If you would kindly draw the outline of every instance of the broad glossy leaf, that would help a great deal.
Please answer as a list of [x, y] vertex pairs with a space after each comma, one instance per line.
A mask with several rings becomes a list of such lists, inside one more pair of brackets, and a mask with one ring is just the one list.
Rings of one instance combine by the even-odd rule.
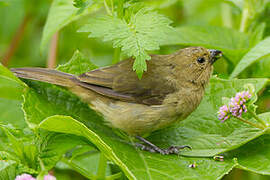
[[270, 44], [270, 36], [259, 43], [253, 48], [242, 58], [233, 71], [230, 76], [230, 78], [233, 78], [237, 76], [238, 75], [249, 66], [255, 62], [259, 60], [265, 56], [269, 54], [270, 54], [269, 48]]
[[43, 32], [41, 43], [41, 50], [43, 53], [45, 49], [48, 42], [54, 33], [56, 32], [65, 26], [76, 20], [80, 18], [96, 11], [102, 6], [98, 3], [91, 6], [90, 3], [88, 7], [82, 10], [75, 7], [72, 0], [54, 0], [49, 11], [49, 12]]
[[[40, 127], [50, 131], [65, 133], [69, 133], [85, 137], [94, 144], [111, 160], [120, 167], [129, 178], [136, 179], [156, 179], [160, 177], [170, 179], [178, 179], [183, 177], [187, 179], [197, 178], [210, 179], [215, 179], [220, 178], [234, 167], [233, 159], [229, 159], [224, 162], [215, 161], [211, 158], [195, 158], [178, 156], [174, 155], [166, 156], [146, 152], [135, 149], [133, 145], [131, 145], [132, 139], [124, 139], [115, 134], [111, 129], [103, 124], [103, 118], [90, 109], [87, 104], [83, 103], [75, 96], [71, 94], [65, 89], [43, 83], [32, 81], [27, 81], [31, 89], [25, 95], [24, 109], [27, 117], [27, 121], [35, 127]], [[181, 154], [191, 156], [211, 156], [234, 149], [263, 134], [261, 130], [251, 127], [237, 121], [230, 121], [222, 123], [216, 118], [216, 113], [222, 102], [222, 97], [229, 97], [234, 96], [236, 92], [243, 90], [245, 84], [249, 83], [253, 83], [257, 92], [264, 87], [267, 81], [266, 79], [225, 80], [213, 78], [210, 85], [207, 89], [203, 101], [196, 111], [190, 117], [173, 127], [154, 132], [148, 139], [162, 147], [167, 147], [170, 145], [191, 145], [193, 149], [181, 151]], [[197, 162], [197, 168], [193, 169], [188, 167], [191, 163]]]
[[[145, 179], [143, 178], [152, 179], [177, 179], [181, 178], [190, 179], [198, 178], [207, 179], [217, 179], [221, 177], [232, 169], [234, 165], [233, 161], [229, 160], [224, 162], [219, 162], [206, 158], [187, 158], [175, 155], [167, 156], [163, 156], [159, 154], [153, 154], [134, 149], [131, 145], [122, 142], [116, 139], [109, 139], [103, 135], [100, 136], [78, 121], [68, 116], [53, 116], [41, 122], [39, 127], [48, 130], [58, 132], [74, 134], [86, 137], [87, 139], [96, 144], [99, 149], [106, 154], [106, 156], [120, 166], [127, 176], [132, 179]], [[196, 163], [196, 168], [193, 169], [188, 166], [193, 163]], [[206, 169], [211, 169], [211, 173], [206, 173]]]

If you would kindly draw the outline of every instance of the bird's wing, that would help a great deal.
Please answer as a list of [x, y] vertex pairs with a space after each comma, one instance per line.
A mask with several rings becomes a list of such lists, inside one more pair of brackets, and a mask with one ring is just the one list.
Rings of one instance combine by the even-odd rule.
[[133, 64], [134, 60], [130, 59], [119, 62], [119, 63], [109, 67], [101, 68], [85, 73], [77, 77], [77, 84], [94, 91], [102, 95], [112, 98], [124, 101], [133, 102], [149, 105], [161, 105], [166, 95], [174, 91], [174, 87], [169, 87], [169, 84], [165, 78], [159, 73], [160, 69], [163, 72], [165, 67], [162, 66], [165, 60], [164, 60], [158, 56], [152, 56], [152, 60], [147, 64], [148, 70], [143, 75], [142, 79], [140, 80], [132, 69]]

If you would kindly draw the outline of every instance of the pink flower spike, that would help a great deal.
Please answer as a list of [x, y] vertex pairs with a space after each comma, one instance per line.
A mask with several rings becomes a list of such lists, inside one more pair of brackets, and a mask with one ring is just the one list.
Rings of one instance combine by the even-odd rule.
[[55, 180], [57, 179], [53, 176], [49, 174], [45, 176], [44, 175], [44, 180]]
[[37, 180], [29, 174], [21, 174], [23, 175], [16, 176], [15, 180]]

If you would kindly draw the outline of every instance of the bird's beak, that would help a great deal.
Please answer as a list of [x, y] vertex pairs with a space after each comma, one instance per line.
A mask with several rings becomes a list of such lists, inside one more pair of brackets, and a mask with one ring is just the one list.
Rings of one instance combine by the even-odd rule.
[[212, 64], [218, 59], [222, 57], [222, 51], [217, 50], [213, 49], [209, 49], [208, 51], [209, 51], [211, 59], [211, 64]]

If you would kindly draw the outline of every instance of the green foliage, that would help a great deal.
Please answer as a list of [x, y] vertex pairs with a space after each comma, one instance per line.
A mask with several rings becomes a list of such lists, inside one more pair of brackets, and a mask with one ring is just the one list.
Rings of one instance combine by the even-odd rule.
[[70, 73], [75, 75], [79, 75], [97, 68], [93, 63], [91, 63], [89, 59], [84, 56], [77, 50], [74, 54], [70, 61], [67, 64], [63, 65], [59, 65], [57, 68], [57, 70], [61, 70], [59, 71]]
[[270, 37], [265, 39], [259, 43], [246, 54], [240, 61], [237, 65], [234, 70], [231, 74], [230, 78], [234, 78], [235, 77], [239, 74], [245, 69], [253, 63], [257, 61], [265, 56], [267, 56], [270, 52], [268, 48], [270, 44]]
[[[270, 121], [270, 112], [269, 74], [270, 60], [269, 56], [270, 14], [270, 0], [192, 0], [188, 1], [166, 0], [147, 0], [139, 1], [119, 0], [115, 1], [109, 0], [100, 1], [94, 0], [55, 0], [51, 1], [17, 0], [0, 0], [0, 17], [4, 17], [0, 24], [0, 57], [5, 56], [12, 45], [12, 41], [22, 29], [22, 34], [17, 38], [22, 41], [16, 42], [19, 48], [13, 50], [9, 62], [9, 66], [45, 66], [46, 48], [53, 34], [59, 32], [58, 52], [57, 56], [58, 62], [68, 62], [58, 66], [56, 70], [78, 75], [97, 68], [95, 64], [102, 65], [109, 65], [130, 57], [136, 59], [133, 68], [141, 79], [147, 68], [147, 62], [150, 58], [149, 54], [168, 54], [188, 46], [201, 46], [211, 49], [217, 49], [223, 51], [223, 58], [215, 63], [215, 74], [222, 78], [212, 77], [200, 106], [185, 120], [165, 129], [154, 132], [146, 138], [162, 148], [172, 145], [190, 145], [192, 150], [184, 149], [179, 156], [173, 155], [165, 156], [150, 153], [134, 148], [135, 139], [125, 136], [117, 130], [113, 130], [105, 125], [102, 117], [66, 89], [53, 85], [27, 80], [23, 82], [17, 78], [6, 68], [0, 64], [0, 179], [15, 179], [16, 175], [27, 173], [40, 179], [52, 169], [57, 176], [60, 169], [66, 175], [56, 179], [82, 179], [71, 173], [76, 172], [89, 179], [219, 179], [236, 168], [264, 175], [270, 175], [269, 127]], [[246, 124], [233, 118], [222, 123], [217, 119], [217, 112], [220, 106], [237, 92], [245, 90], [247, 84], [254, 86], [255, 92], [253, 99], [247, 104], [256, 114], [256, 106], [259, 118], [263, 120], [267, 127], [262, 130]], [[252, 116], [247, 114], [243, 117], [252, 123], [257, 122]], [[213, 156], [220, 155], [224, 156], [224, 161], [213, 160]], [[82, 33], [75, 33], [78, 31], [89, 33], [90, 40]], [[227, 179], [240, 179], [233, 174]], [[196, 164], [196, 168], [190, 168], [190, 164]], [[38, 52], [39, 44], [43, 56]], [[73, 54], [71, 61], [66, 61]], [[251, 77], [261, 77], [261, 79], [255, 79]], [[239, 76], [243, 79], [234, 79]]]
[[128, 21], [114, 16], [103, 16], [96, 18], [91, 19], [89, 24], [87, 24], [77, 31], [82, 32], [90, 32], [89, 37], [96, 37], [103, 38], [104, 41], [113, 41], [113, 48], [121, 48], [124, 54], [130, 57], [134, 57], [135, 61], [133, 66], [133, 70], [135, 70], [141, 79], [143, 72], [147, 70], [146, 60], [150, 60], [151, 57], [147, 54], [147, 51], [158, 50], [161, 43], [167, 40], [168, 35], [173, 32], [173, 28], [170, 25], [171, 21], [162, 15], [145, 8], [140, 10], [136, 14], [132, 14]]
[[54, 0], [49, 11], [48, 17], [44, 28], [41, 43], [41, 51], [44, 52], [47, 44], [50, 39], [54, 33], [58, 31], [65, 26], [81, 17], [85, 16], [96, 11], [100, 8], [100, 5], [96, 4], [92, 6], [89, 5], [93, 4], [89, 2], [88, 7], [85, 6], [83, 9], [77, 9], [77, 8], [73, 6], [72, 1], [62, 0]]

